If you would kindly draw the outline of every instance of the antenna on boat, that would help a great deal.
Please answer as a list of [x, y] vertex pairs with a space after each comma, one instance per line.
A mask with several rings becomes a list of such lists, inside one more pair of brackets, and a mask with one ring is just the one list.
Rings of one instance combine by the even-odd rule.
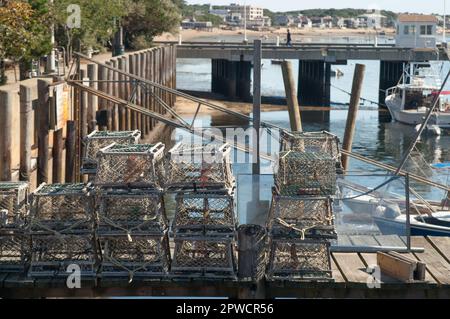
[[443, 45], [447, 42], [446, 39], [446, 0], [444, 0], [444, 8], [443, 25]]
[[446, 76], [438, 92], [435, 94], [432, 106], [428, 111], [425, 117], [425, 118], [416, 134], [416, 135], [409, 147], [407, 152], [404, 155], [400, 164], [394, 174], [397, 175], [400, 173], [404, 166], [412, 151], [415, 147], [419, 139], [430, 119], [439, 102], [440, 96], [443, 91], [448, 80], [450, 76], [450, 71], [449, 71]]

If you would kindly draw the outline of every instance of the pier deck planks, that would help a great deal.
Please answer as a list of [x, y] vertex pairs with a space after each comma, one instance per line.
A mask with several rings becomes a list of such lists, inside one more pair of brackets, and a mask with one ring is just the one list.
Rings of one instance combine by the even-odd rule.
[[[376, 264], [376, 254], [368, 253], [332, 253], [331, 265], [334, 282], [265, 282], [266, 297], [270, 298], [283, 296], [302, 297], [325, 297], [329, 298], [338, 297], [365, 297], [369, 298], [378, 297], [450, 297], [450, 264], [448, 260], [450, 238], [422, 237], [412, 238], [412, 244], [417, 247], [425, 247], [425, 253], [410, 253], [404, 255], [427, 263], [426, 282], [405, 283], [386, 276], [381, 276], [381, 289], [369, 289], [366, 284], [370, 276], [367, 272], [367, 267]], [[18, 274], [0, 274], [0, 297], [75, 297], [138, 296], [217, 296], [237, 298], [238, 296], [251, 295], [252, 283], [243, 281], [209, 280], [135, 278], [133, 282], [129, 285], [127, 278], [105, 278], [97, 280], [91, 279], [82, 281], [82, 289], [67, 289], [65, 280], [61, 278], [48, 279], [40, 278], [34, 279]], [[354, 245], [367, 244], [374, 244], [374, 239], [378, 244], [393, 246], [403, 246], [404, 242], [397, 236], [385, 236], [365, 237], [358, 236], [351, 239]], [[248, 294], [242, 293], [248, 290]]]
[[446, 259], [437, 251], [434, 248], [428, 241], [425, 237], [411, 237], [411, 241], [413, 246], [422, 247], [426, 250], [422, 253], [414, 253], [415, 256], [420, 260], [426, 263], [426, 267], [430, 272], [435, 279], [441, 284], [450, 285], [450, 265]]

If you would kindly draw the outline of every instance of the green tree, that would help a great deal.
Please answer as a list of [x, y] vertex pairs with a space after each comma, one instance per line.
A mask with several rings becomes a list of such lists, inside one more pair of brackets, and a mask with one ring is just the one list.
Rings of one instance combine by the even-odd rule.
[[[93, 48], [102, 49], [108, 42], [117, 29], [117, 22], [128, 13], [127, 8], [129, 0], [54, 0], [53, 13], [56, 23], [56, 40], [59, 45], [65, 46], [69, 57], [74, 48], [83, 51], [89, 48]], [[80, 27], [69, 27], [67, 21], [72, 12], [67, 12], [69, 5], [78, 5], [80, 8]]]
[[131, 0], [129, 7], [129, 13], [123, 20], [124, 31], [125, 35], [125, 46], [129, 48], [138, 49], [149, 46], [155, 36], [165, 32], [175, 32], [180, 24], [181, 16], [179, 7], [169, 0]]
[[[20, 80], [25, 79], [30, 68], [31, 61], [49, 53], [51, 49], [49, 26], [51, 19], [46, 1], [41, 0], [19, 1], [4, 1], [0, 7], [0, 60], [11, 59], [19, 63], [20, 69]], [[0, 81], [5, 81], [4, 70], [2, 66], [1, 77]]]

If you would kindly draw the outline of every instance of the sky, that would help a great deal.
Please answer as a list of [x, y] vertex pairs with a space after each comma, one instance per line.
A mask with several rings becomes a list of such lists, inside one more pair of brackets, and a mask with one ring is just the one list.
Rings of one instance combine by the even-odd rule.
[[[307, 9], [318, 8], [371, 8], [389, 10], [396, 12], [433, 13], [443, 14], [444, 10], [444, 0], [313, 0], [245, 0], [186, 0], [190, 4], [202, 4], [209, 3], [213, 5], [222, 5], [230, 3], [249, 4], [256, 5], [275, 11], [287, 11]], [[450, 12], [450, 0], [447, 0], [447, 12]]]

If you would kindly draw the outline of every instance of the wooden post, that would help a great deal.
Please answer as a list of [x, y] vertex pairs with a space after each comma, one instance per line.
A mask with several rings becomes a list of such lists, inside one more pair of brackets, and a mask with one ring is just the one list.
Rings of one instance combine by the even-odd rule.
[[39, 125], [38, 138], [38, 156], [37, 179], [37, 184], [48, 183], [48, 171], [49, 149], [49, 84], [44, 80], [39, 79], [37, 83], [38, 85], [38, 106], [37, 113]]
[[63, 129], [60, 129], [53, 132], [53, 143], [52, 156], [53, 160], [52, 171], [52, 183], [62, 183], [62, 170], [63, 166], [62, 164], [63, 144]]
[[[80, 118], [81, 138], [83, 139], [87, 136], [88, 132], [88, 94], [85, 90], [80, 90], [81, 91], [80, 106]], [[80, 70], [80, 78], [82, 81], [83, 85], [89, 86], [89, 80], [86, 76], [86, 71], [84, 70]]]
[[[136, 53], [135, 56], [135, 71], [134, 75], [139, 76], [141, 67], [140, 62], [140, 53]], [[142, 106], [142, 90], [139, 84], [137, 87], [137, 96], [136, 103], [137, 105]], [[141, 114], [137, 112], [135, 112], [136, 123], [137, 129], [141, 131], [142, 132]]]
[[[343, 143], [343, 149], [351, 153], [352, 148], [352, 144], [354, 135], [356, 122], [360, 101], [360, 99], [363, 81], [364, 79], [365, 65], [360, 64], [356, 64], [354, 74], [351, 96], [349, 108], [346, 125], [345, 133]], [[344, 170], [348, 170], [349, 157], [344, 154], [342, 156], [342, 163]]]
[[[89, 94], [88, 105], [87, 115], [88, 127], [88, 133], [90, 133], [96, 129], [96, 114], [98, 101], [98, 97], [97, 96], [93, 94]], [[98, 77], [97, 70], [97, 65], [95, 64], [88, 64], [87, 67], [87, 73], [88, 77], [90, 80], [90, 84], [89, 84], [91, 88], [97, 89], [98, 86], [96, 80], [97, 82]]]
[[[151, 49], [149, 55], [150, 53], [150, 81], [155, 82], [155, 58], [154, 49]], [[150, 104], [150, 108], [152, 111], [156, 111], [155, 108], [155, 100], [151, 93]], [[153, 119], [150, 119], [152, 130], [155, 125], [156, 121], [152, 118]], [[155, 91], [154, 87], [150, 87], [150, 92], [152, 93], [156, 92]]]
[[[127, 99], [125, 95], [125, 82], [124, 84], [125, 76], [119, 72], [118, 77], [119, 82], [118, 87], [118, 95], [121, 99], [125, 100]], [[126, 108], [120, 105], [119, 110], [119, 130], [123, 131], [126, 130]], [[125, 67], [124, 63], [125, 61], [122, 57], [118, 57], [118, 68], [123, 71], [125, 71]]]
[[66, 163], [65, 178], [65, 182], [68, 183], [75, 182], [75, 175], [76, 177], [75, 168], [75, 157], [77, 156], [76, 149], [77, 130], [75, 121], [67, 121], [67, 126], [66, 149]]
[[[119, 114], [118, 105], [114, 104], [112, 108], [113, 113], [112, 124], [113, 131], [118, 131], [119, 129]], [[118, 96], [118, 73], [114, 71], [112, 71], [112, 95], [116, 97]], [[118, 64], [117, 59], [112, 59], [111, 61], [111, 65], [113, 68], [117, 68]]]
[[22, 181], [30, 181], [31, 159], [32, 132], [33, 128], [32, 109], [32, 103], [31, 92], [31, 88], [20, 84], [20, 164], [19, 179]]
[[254, 66], [253, 81], [253, 131], [253, 175], [260, 175], [260, 136], [259, 132], [260, 130], [260, 126], [261, 89], [261, 68], [262, 48], [262, 44], [261, 40], [254, 40], [254, 53], [253, 62]]
[[285, 88], [287, 103], [289, 114], [290, 121], [291, 131], [296, 132], [301, 132], [302, 128], [301, 119], [296, 90], [294, 76], [293, 78], [292, 66], [291, 62], [286, 60], [281, 63], [283, 79]]
[[[98, 90], [103, 92], [107, 92], [107, 82], [103, 82], [107, 80], [107, 70], [106, 68], [102, 66], [98, 66]], [[103, 110], [107, 108], [105, 99], [99, 98], [98, 104], [98, 108], [99, 110]], [[98, 129], [105, 130], [106, 130], [106, 126], [102, 126]]]
[[[146, 61], [144, 52], [139, 53], [140, 59], [140, 67], [139, 74], [138, 74], [141, 78], [145, 78]], [[148, 132], [147, 133], [146, 122], [146, 118], [147, 117], [142, 114], [140, 114], [141, 128], [142, 136], [144, 137]], [[141, 106], [145, 108], [146, 106], [146, 94], [145, 90], [142, 86], [141, 89]]]
[[[112, 72], [110, 69], [106, 69], [106, 80], [109, 82], [106, 82], [106, 92], [108, 95], [112, 95], [112, 81], [111, 83], [112, 77]], [[112, 130], [112, 113], [113, 105], [108, 100], [107, 105], [107, 111], [108, 109], [107, 118], [107, 130]], [[109, 66], [111, 66], [111, 62], [106, 60], [105, 64]]]
[[0, 91], [0, 105], [3, 106], [0, 110], [0, 157], [1, 163], [0, 180], [5, 181], [10, 181], [12, 177], [11, 167], [12, 147], [12, 93], [8, 91]]

